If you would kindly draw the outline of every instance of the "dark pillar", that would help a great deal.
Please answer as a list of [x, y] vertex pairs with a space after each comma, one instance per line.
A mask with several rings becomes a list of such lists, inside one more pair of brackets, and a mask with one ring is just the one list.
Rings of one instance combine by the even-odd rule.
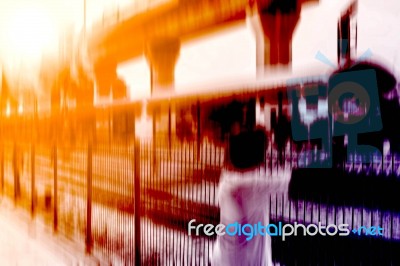
[[259, 14], [263, 32], [265, 45], [264, 50], [264, 66], [274, 66], [280, 64], [285, 66], [290, 65], [292, 57], [292, 36], [300, 16], [301, 4], [296, 0], [272, 0], [265, 3], [259, 3]]
[[100, 64], [95, 67], [95, 71], [97, 90], [97, 94], [102, 97], [109, 96], [111, 92], [113, 96], [113, 100], [124, 99], [128, 96], [127, 89], [126, 85], [123, 80], [118, 77], [117, 72], [117, 63], [112, 60], [105, 60]]
[[338, 63], [340, 66], [343, 61], [348, 66], [350, 66], [350, 59], [351, 55], [350, 42], [351, 38], [350, 33], [350, 14], [346, 12], [341, 18], [338, 23]]
[[92, 234], [92, 144], [89, 140], [88, 146], [87, 163], [87, 197], [86, 212], [87, 210], [86, 217], [86, 249], [86, 253], [91, 255], [93, 243]]
[[95, 73], [97, 89], [97, 94], [100, 96], [109, 96], [112, 89], [112, 85], [113, 83], [117, 78], [116, 67], [116, 63], [112, 60], [104, 60], [99, 64], [95, 66]]
[[135, 265], [141, 265], [141, 223], [140, 225], [141, 211], [141, 182], [140, 158], [141, 152], [140, 142], [136, 138], [134, 148], [134, 232], [135, 230], [134, 237], [135, 259]]
[[151, 91], [152, 95], [156, 94], [163, 91], [174, 91], [175, 71], [175, 66], [179, 56], [180, 50], [180, 40], [177, 38], [160, 38], [149, 42], [146, 48], [145, 54], [150, 67], [151, 75]]
[[249, 8], [247, 14], [249, 22], [254, 31], [256, 39], [256, 52], [257, 72], [258, 74], [263, 73], [264, 69], [277, 66], [290, 67], [292, 58], [292, 36], [300, 16], [301, 7], [304, 2], [318, 2], [318, 0], [251, 0], [249, 3]]
[[58, 175], [57, 160], [58, 162], [57, 155], [57, 148], [56, 144], [54, 144], [53, 149], [53, 192], [54, 197], [53, 216], [53, 230], [55, 233], [58, 232]]

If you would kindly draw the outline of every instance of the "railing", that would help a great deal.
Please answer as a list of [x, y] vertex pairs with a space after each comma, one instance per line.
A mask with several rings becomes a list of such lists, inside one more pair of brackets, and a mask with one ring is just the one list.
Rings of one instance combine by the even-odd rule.
[[[87, 251], [105, 259], [112, 264], [175, 265], [209, 265], [215, 238], [203, 236], [194, 237], [187, 234], [187, 223], [194, 218], [199, 223], [217, 224], [219, 220], [219, 206], [217, 200], [218, 183], [224, 156], [224, 147], [203, 141], [200, 146], [194, 141], [181, 142], [137, 141], [123, 145], [114, 143], [102, 144], [84, 143], [72, 145], [37, 143], [3, 142], [1, 146], [1, 190], [4, 196], [12, 198], [16, 204], [31, 212], [33, 218], [51, 227], [55, 232], [68, 237]], [[342, 262], [357, 254], [358, 261], [380, 261], [394, 263], [399, 262], [399, 257], [391, 250], [396, 250], [400, 239], [400, 227], [399, 210], [394, 198], [398, 189], [398, 180], [395, 168], [399, 165], [396, 157], [384, 159], [383, 166], [390, 176], [377, 177], [372, 186], [379, 187], [385, 191], [375, 191], [375, 198], [393, 197], [392, 204], [386, 205], [377, 199], [370, 203], [371, 195], [359, 192], [356, 199], [342, 194], [334, 198], [335, 191], [324, 191], [318, 195], [321, 184], [327, 186], [336, 180], [325, 176], [327, 182], [321, 182], [312, 193], [301, 195], [302, 187], [295, 184], [301, 179], [311, 188], [306, 174], [290, 177], [293, 168], [297, 166], [297, 152], [288, 145], [281, 164], [274, 145], [270, 145], [267, 153], [266, 162], [259, 172], [264, 179], [281, 180], [283, 185], [289, 187], [287, 192], [270, 191], [262, 205], [268, 209], [270, 221], [313, 223], [347, 223], [353, 227], [379, 225], [384, 228], [384, 235], [379, 237], [361, 236], [335, 239], [333, 243], [329, 238], [311, 237], [290, 238], [284, 242], [278, 238], [272, 238], [273, 261], [285, 264], [338, 261]], [[360, 254], [366, 251], [376, 251], [363, 258]], [[389, 181], [392, 189], [378, 184]], [[319, 248], [321, 253], [313, 255], [313, 248]], [[304, 250], [308, 256], [294, 250]], [[141, 200], [134, 202], [139, 194]]]
[[[89, 143], [71, 146], [42, 143], [30, 143], [4, 142], [1, 148], [2, 153], [1, 162], [3, 179], [0, 185], [4, 195], [12, 198], [16, 204], [30, 211], [33, 218], [53, 228], [54, 232], [64, 235], [79, 244], [85, 245], [86, 250], [107, 259], [113, 264], [134, 264], [135, 230], [134, 224], [135, 214], [135, 181], [140, 180], [140, 192], [141, 196], [140, 207], [142, 213], [140, 217], [141, 231], [140, 253], [144, 264], [154, 256], [153, 252], [160, 254], [159, 233], [178, 251], [176, 236], [192, 241], [181, 231], [188, 217], [201, 217], [206, 221], [218, 221], [218, 213], [215, 200], [216, 184], [218, 180], [222, 148], [206, 144], [202, 146], [201, 160], [194, 160], [197, 155], [196, 146], [191, 143], [174, 143], [171, 150], [167, 150], [166, 143], [137, 142], [139, 155], [135, 157], [135, 143], [124, 145], [117, 144], [111, 145], [94, 144]], [[209, 257], [197, 247], [197, 251], [204, 255], [203, 261]], [[209, 178], [202, 178], [205, 173]], [[181, 250], [179, 255], [184, 256]]]

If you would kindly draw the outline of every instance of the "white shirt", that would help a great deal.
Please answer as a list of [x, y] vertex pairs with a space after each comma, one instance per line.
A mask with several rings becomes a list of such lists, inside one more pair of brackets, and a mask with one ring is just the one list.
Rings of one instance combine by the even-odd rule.
[[[258, 169], [243, 172], [239, 172], [223, 170], [221, 174], [221, 178], [218, 190], [218, 199], [220, 206], [220, 223], [226, 225], [237, 222], [241, 224], [254, 224], [261, 222], [265, 227], [269, 222], [268, 201], [271, 194], [287, 192], [288, 186], [288, 178], [272, 177], [261, 173], [264, 173]], [[251, 240], [247, 241], [245, 236], [230, 236], [226, 234], [217, 238], [210, 263], [214, 266], [249, 265], [255, 265], [268, 266], [273, 265], [272, 261], [271, 238], [269, 235], [255, 235]]]

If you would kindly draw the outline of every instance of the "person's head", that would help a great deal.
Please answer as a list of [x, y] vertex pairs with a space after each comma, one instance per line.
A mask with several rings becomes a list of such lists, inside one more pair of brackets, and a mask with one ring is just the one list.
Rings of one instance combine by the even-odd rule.
[[252, 169], [261, 166], [265, 161], [265, 155], [267, 147], [267, 138], [265, 130], [262, 128], [256, 128], [252, 130], [242, 130], [235, 127], [229, 136], [228, 143], [228, 165], [236, 170], [240, 171], [244, 171]]
[[265, 154], [267, 146], [267, 137], [265, 128], [257, 126], [253, 112], [255, 112], [255, 107], [254, 102], [250, 101], [248, 104], [233, 102], [229, 107], [230, 119], [230, 123], [228, 137], [226, 162], [228, 167], [233, 169], [236, 171], [246, 171], [257, 167], [261, 165], [265, 162]]

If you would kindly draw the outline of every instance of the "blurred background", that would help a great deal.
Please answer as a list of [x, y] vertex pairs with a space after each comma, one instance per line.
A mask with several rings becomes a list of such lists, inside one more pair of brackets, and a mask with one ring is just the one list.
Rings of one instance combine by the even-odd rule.
[[[46, 67], [55, 71], [55, 65], [67, 65], [71, 68], [74, 61], [83, 56], [76, 50], [87, 49], [88, 43], [101, 41], [96, 35], [106, 33], [105, 25], [114, 23], [141, 10], [149, 9], [153, 6], [174, 6], [176, 1], [99, 1], [80, 1], [1, 1], [1, 65], [10, 82], [19, 83], [18, 87], [32, 87], [12, 90], [33, 90], [38, 95], [45, 98], [50, 94], [44, 92], [51, 75]], [[234, 82], [245, 79], [251, 80], [256, 77], [256, 34], [249, 18], [232, 23], [226, 27], [210, 27], [211, 32], [182, 36], [180, 54], [175, 66], [175, 91], [189, 91], [195, 89], [197, 85], [210, 85], [215, 83]], [[341, 11], [348, 4], [348, 0], [335, 1], [323, 0], [318, 3], [308, 3], [301, 10], [301, 15], [293, 34], [292, 61], [292, 71], [296, 73], [314, 68], [323, 73], [331, 69], [327, 66], [314, 59], [317, 52], [321, 52], [332, 62], [336, 62], [336, 22]], [[396, 24], [399, 7], [395, 1], [380, 5], [371, 0], [360, 1], [358, 18], [359, 24], [357, 53], [361, 54], [368, 49], [376, 51], [373, 56], [383, 60], [391, 68], [395, 68], [398, 54], [397, 44]], [[117, 74], [126, 83], [130, 100], [150, 95], [150, 70], [144, 54], [138, 54], [117, 63]], [[87, 32], [88, 41], [83, 41], [83, 32]], [[136, 35], [132, 31], [132, 39]], [[97, 97], [102, 99], [103, 95]]]
[[[380, 2], [369, 0], [118, 0], [42, 0], [38, 1], [4, 0], [0, 2], [0, 181], [2, 196], [31, 215], [31, 223], [41, 223], [53, 233], [64, 236], [81, 250], [107, 264], [118, 265], [209, 265], [215, 238], [187, 236], [187, 222], [194, 218], [200, 223], [219, 223], [217, 194], [220, 174], [224, 166], [225, 146], [233, 120], [239, 120], [247, 127], [263, 126], [268, 137], [266, 157], [258, 172], [266, 181], [279, 179], [281, 190], [272, 192], [266, 205], [271, 221], [315, 223], [322, 220], [328, 223], [343, 221], [353, 225], [382, 225], [386, 234], [380, 238], [360, 237], [332, 241], [303, 239], [285, 242], [274, 240], [272, 244], [273, 260], [276, 265], [368, 263], [396, 264], [400, 258], [395, 253], [400, 237], [398, 207], [394, 199], [399, 191], [398, 178], [400, 162], [397, 156], [398, 131], [394, 129], [397, 122], [400, 37], [397, 32], [400, 14], [400, 3], [394, 0]], [[327, 142], [335, 147], [324, 151], [324, 142], [314, 140], [324, 126], [329, 133], [327, 93], [333, 73], [351, 70], [356, 66], [357, 70], [373, 69], [376, 74], [382, 117], [383, 130], [364, 138], [376, 140], [373, 144], [380, 153], [367, 163], [356, 154], [347, 153], [349, 132]], [[381, 117], [360, 110], [361, 103], [349, 99], [342, 104], [343, 116]], [[334, 171], [326, 172], [297, 170], [326, 157], [332, 159]], [[310, 105], [305, 103], [306, 92], [317, 89], [322, 92]], [[327, 176], [327, 184], [347, 183], [346, 189], [334, 185], [324, 190], [325, 183], [317, 180], [319, 176]], [[296, 129], [304, 133], [305, 138], [293, 139]], [[292, 127], [294, 118], [302, 119], [300, 128]], [[288, 92], [292, 89], [297, 93], [292, 103]], [[232, 103], [238, 103], [239, 111], [230, 109]], [[317, 153], [306, 152], [322, 149], [323, 158]], [[320, 248], [320, 255], [311, 255], [316, 248]], [[292, 108], [297, 100], [298, 108]]]

